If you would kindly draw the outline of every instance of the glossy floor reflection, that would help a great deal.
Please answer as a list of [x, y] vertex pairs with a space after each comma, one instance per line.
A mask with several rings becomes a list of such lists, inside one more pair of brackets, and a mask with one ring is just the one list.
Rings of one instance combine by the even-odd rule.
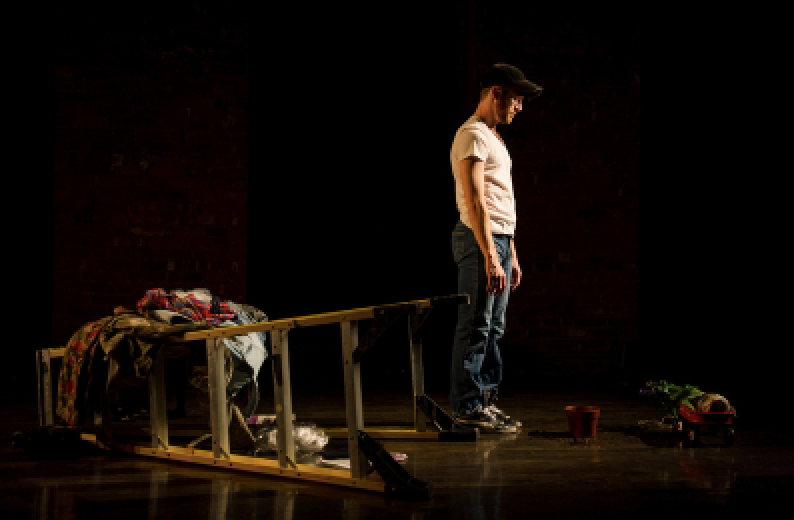
[[[787, 499], [794, 489], [794, 449], [790, 432], [738, 426], [735, 446], [720, 447], [718, 437], [697, 448], [680, 447], [663, 428], [640, 426], [641, 421], [661, 419], [663, 412], [646, 402], [615, 394], [565, 394], [536, 393], [501, 396], [500, 407], [524, 421], [523, 431], [509, 435], [482, 435], [478, 442], [382, 441], [386, 450], [408, 454], [403, 466], [416, 478], [434, 483], [433, 498], [422, 502], [397, 501], [375, 494], [331, 486], [311, 484], [134, 457], [95, 455], [59, 460], [33, 460], [11, 448], [11, 432], [36, 426], [35, 403], [3, 404], [0, 474], [0, 503], [4, 519], [182, 518], [199, 519], [248, 518], [298, 519], [309, 518], [349, 519], [502, 518], [729, 518], [794, 511]], [[342, 397], [307, 393], [293, 398], [296, 418], [323, 426], [342, 426], [344, 413]], [[411, 419], [410, 401], [403, 395], [381, 393], [364, 396], [366, 425], [407, 425]], [[601, 409], [596, 440], [589, 444], [577, 443], [568, 435], [564, 407], [573, 404], [594, 405]], [[430, 396], [443, 405], [445, 397]]]

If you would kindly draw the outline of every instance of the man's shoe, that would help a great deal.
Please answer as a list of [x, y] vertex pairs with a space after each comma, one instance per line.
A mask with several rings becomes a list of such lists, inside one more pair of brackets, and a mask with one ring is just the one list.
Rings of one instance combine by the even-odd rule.
[[503, 423], [487, 409], [478, 409], [470, 413], [456, 416], [455, 421], [459, 424], [466, 426], [479, 428], [482, 433], [515, 433], [517, 429], [516, 425]]
[[484, 409], [488, 413], [489, 413], [497, 419], [506, 425], [513, 426], [517, 429], [522, 426], [522, 422], [513, 419], [502, 411], [493, 404]]
[[493, 427], [495, 423], [495, 418], [490, 413], [486, 413], [483, 409], [479, 408], [472, 412], [465, 414], [456, 415], [454, 418], [455, 422], [462, 425], [467, 426], [483, 428], [488, 428]]
[[518, 427], [514, 425], [504, 423], [498, 420], [491, 429], [483, 429], [481, 433], [505, 433], [503, 434], [512, 433], [518, 433]]

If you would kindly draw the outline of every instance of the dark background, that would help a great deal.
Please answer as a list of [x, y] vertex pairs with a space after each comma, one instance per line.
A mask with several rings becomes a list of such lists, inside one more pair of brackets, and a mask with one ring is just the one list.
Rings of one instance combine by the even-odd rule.
[[[62, 3], [48, 11], [50, 22], [14, 65], [21, 73], [16, 136], [31, 150], [18, 174], [25, 210], [12, 213], [17, 268], [10, 278], [37, 280], [23, 289], [31, 332], [20, 333], [5, 383], [34, 393], [33, 350], [64, 345], [82, 324], [109, 315], [116, 305], [132, 308], [147, 290], [204, 287], [220, 297], [257, 306], [273, 319], [450, 294], [457, 290], [448, 237], [457, 217], [448, 154], [454, 131], [476, 108], [478, 75], [497, 60], [515, 64], [545, 90], [502, 132], [511, 154], [518, 207], [517, 248], [525, 279], [511, 299], [503, 348], [506, 391], [582, 386], [636, 389], [646, 379], [666, 379], [721, 393], [752, 414], [772, 407], [766, 396], [781, 392], [784, 372], [768, 347], [739, 334], [744, 315], [732, 303], [745, 282], [723, 276], [737, 271], [735, 214], [715, 191], [726, 179], [711, 165], [730, 143], [704, 138], [704, 123], [714, 132], [714, 101], [698, 97], [714, 70], [696, 59], [705, 44], [681, 26], [677, 30], [688, 39], [685, 48], [659, 39], [659, 23], [624, 9], [569, 10], [520, 2], [450, 2], [341, 8], [335, 5], [302, 8], [220, 7], [211, 1], [157, 3], [137, 2], [88, 9]], [[341, 379], [338, 329], [327, 327], [291, 333], [295, 391], [336, 388]], [[365, 359], [364, 387], [409, 387], [408, 356], [399, 329]], [[446, 392], [453, 314], [441, 312], [425, 344], [426, 383], [429, 391]], [[652, 57], [651, 123], [644, 123], [645, 148], [640, 161], [640, 47]]]

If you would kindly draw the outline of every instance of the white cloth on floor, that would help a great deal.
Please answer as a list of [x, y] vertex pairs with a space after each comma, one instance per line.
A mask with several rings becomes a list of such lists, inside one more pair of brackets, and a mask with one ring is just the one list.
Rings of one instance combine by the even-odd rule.
[[706, 393], [697, 398], [696, 408], [698, 412], [719, 412], [721, 411], [728, 412], [733, 409], [728, 400], [724, 397], [715, 393]]

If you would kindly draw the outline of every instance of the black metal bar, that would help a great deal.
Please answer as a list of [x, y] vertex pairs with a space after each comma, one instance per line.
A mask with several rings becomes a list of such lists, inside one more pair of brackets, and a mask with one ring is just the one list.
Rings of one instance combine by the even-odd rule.
[[436, 403], [431, 398], [426, 395], [421, 395], [416, 398], [418, 406], [439, 431], [439, 440], [444, 441], [476, 441], [479, 436], [479, 429], [461, 426]]
[[426, 500], [431, 497], [433, 490], [433, 485], [429, 482], [422, 481], [414, 477], [395, 461], [391, 454], [386, 451], [381, 444], [362, 431], [358, 431], [358, 445], [372, 465], [374, 469], [384, 481], [386, 494], [398, 498], [412, 500]]

